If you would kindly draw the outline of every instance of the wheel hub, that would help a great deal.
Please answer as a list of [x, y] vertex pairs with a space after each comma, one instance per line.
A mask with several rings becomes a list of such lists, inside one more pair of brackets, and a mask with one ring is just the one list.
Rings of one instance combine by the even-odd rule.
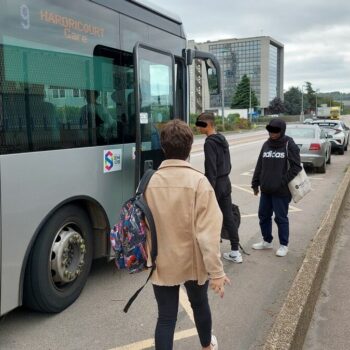
[[86, 248], [85, 241], [81, 234], [71, 227], [67, 225], [59, 231], [53, 244], [51, 252], [51, 273], [53, 281], [57, 284], [65, 284], [74, 281], [80, 274], [85, 264], [85, 260]]

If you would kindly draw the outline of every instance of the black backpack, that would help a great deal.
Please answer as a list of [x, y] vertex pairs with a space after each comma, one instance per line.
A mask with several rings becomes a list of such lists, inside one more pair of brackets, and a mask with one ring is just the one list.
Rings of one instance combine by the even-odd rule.
[[[234, 220], [235, 225], [234, 229], [235, 229], [237, 234], [238, 234], [238, 230], [240, 226], [241, 221], [241, 217], [239, 207], [233, 203], [232, 204], [232, 209]], [[224, 227], [222, 227], [221, 236], [222, 239], [229, 239], [229, 235], [227, 231]]]

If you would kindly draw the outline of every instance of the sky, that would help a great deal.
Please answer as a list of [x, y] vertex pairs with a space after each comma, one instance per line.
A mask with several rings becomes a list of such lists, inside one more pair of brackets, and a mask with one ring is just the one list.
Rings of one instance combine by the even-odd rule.
[[307, 81], [311, 82], [314, 90], [319, 89], [320, 92], [329, 92], [333, 91], [350, 92], [350, 4], [349, 0], [251, 0], [238, 1], [234, 0], [217, 0], [213, 1], [205, 0], [139, 0], [148, 4], [152, 3], [177, 15], [182, 19], [187, 39], [193, 39], [198, 42], [231, 38], [244, 38], [256, 36], [269, 36], [284, 44], [285, 53], [284, 72], [284, 89], [288, 90], [292, 86], [300, 87]]

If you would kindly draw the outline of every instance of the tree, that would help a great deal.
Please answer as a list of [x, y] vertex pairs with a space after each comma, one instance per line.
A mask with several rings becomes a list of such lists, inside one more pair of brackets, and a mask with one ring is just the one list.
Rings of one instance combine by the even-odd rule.
[[304, 96], [304, 110], [315, 110], [316, 102], [316, 93], [314, 89], [313, 91], [312, 84], [309, 82], [305, 82], [306, 86], [306, 96]]
[[268, 109], [268, 114], [279, 114], [285, 112], [285, 107], [283, 102], [279, 97], [275, 97], [270, 103]]
[[[249, 108], [250, 104], [252, 108], [258, 105], [258, 100], [255, 94], [254, 90], [250, 89], [250, 80], [247, 75], [244, 75], [241, 80], [237, 86], [231, 105], [231, 108]], [[251, 96], [251, 105], [249, 102]]]
[[286, 112], [291, 115], [296, 115], [300, 114], [301, 110], [301, 91], [296, 87], [291, 87], [284, 95], [284, 104]]

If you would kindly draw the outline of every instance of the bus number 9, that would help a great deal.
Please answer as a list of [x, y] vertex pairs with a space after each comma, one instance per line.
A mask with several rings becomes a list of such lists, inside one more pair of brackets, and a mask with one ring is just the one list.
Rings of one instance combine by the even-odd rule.
[[30, 14], [29, 9], [27, 5], [23, 4], [20, 8], [20, 13], [22, 20], [21, 22], [22, 28], [28, 30], [30, 27]]

